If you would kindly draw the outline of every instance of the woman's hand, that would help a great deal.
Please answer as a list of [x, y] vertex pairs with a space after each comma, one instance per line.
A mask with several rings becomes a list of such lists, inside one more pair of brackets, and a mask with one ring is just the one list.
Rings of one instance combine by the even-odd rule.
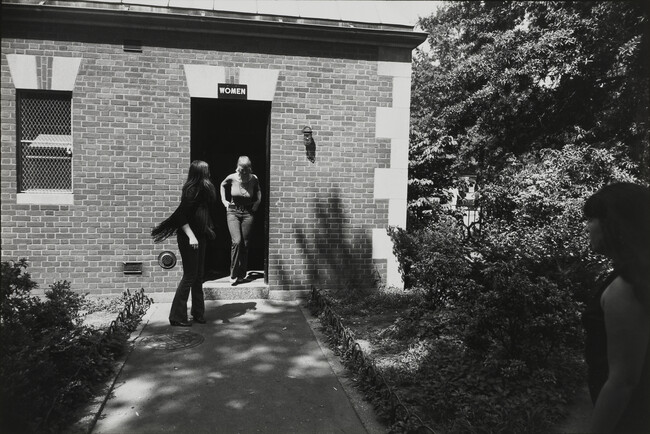
[[253, 203], [252, 207], [252, 211], [255, 212], [256, 212], [259, 207], [259, 203]]
[[189, 241], [189, 245], [194, 249], [198, 249], [199, 245], [198, 241], [194, 233], [190, 227], [189, 224], [186, 224], [182, 226], [182, 230], [184, 231], [187, 236]]
[[222, 203], [225, 208], [228, 209], [228, 208], [230, 204], [228, 201], [224, 200], [223, 199]]

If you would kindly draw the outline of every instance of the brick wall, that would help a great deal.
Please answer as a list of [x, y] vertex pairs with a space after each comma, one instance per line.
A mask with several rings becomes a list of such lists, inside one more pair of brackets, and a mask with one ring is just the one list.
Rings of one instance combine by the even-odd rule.
[[[123, 53], [121, 42], [128, 35], [84, 29], [51, 28], [47, 32], [29, 27], [2, 38], [2, 261], [27, 257], [31, 265], [29, 271], [43, 289], [56, 280], [69, 279], [75, 290], [97, 294], [112, 294], [143, 287], [149, 292], [174, 291], [182, 269], [162, 270], [155, 261], [160, 250], [178, 251], [173, 239], [155, 246], [149, 236], [150, 229], [177, 206], [190, 158], [190, 98], [183, 70], [183, 64], [217, 65], [228, 68], [267, 68], [280, 70], [271, 112], [269, 222], [269, 284], [272, 289], [308, 289], [310, 285], [340, 287], [368, 285], [386, 276], [386, 260], [372, 258], [372, 230], [388, 225], [388, 200], [373, 198], [374, 169], [390, 167], [391, 140], [376, 137], [376, 110], [391, 105], [392, 80], [377, 73], [377, 47], [231, 38], [209, 39], [172, 33], [138, 34], [144, 41], [143, 53]], [[73, 91], [73, 205], [22, 205], [16, 203], [16, 124], [15, 90], [5, 55], [10, 53], [43, 57], [77, 57], [82, 59]], [[301, 128], [307, 124], [314, 126], [318, 157], [315, 163], [308, 162], [299, 143]], [[143, 275], [122, 275], [122, 261], [143, 261]]]

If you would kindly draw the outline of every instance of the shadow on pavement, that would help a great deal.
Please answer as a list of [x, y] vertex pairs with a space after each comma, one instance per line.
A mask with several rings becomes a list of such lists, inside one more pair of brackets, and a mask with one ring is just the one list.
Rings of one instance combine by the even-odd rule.
[[244, 303], [231, 303], [220, 306], [210, 312], [210, 319], [221, 320], [225, 323], [229, 323], [232, 318], [238, 317], [243, 315], [250, 310], [256, 310], [257, 302], [248, 302]]
[[184, 433], [215, 432], [232, 433], [263, 432], [322, 433], [337, 432], [362, 433], [366, 431], [313, 335], [298, 305], [265, 300], [240, 303], [206, 301], [206, 324], [189, 328], [169, 327], [167, 320], [169, 304], [158, 304], [115, 384], [112, 396], [107, 402], [93, 433], [152, 433], [165, 432]]

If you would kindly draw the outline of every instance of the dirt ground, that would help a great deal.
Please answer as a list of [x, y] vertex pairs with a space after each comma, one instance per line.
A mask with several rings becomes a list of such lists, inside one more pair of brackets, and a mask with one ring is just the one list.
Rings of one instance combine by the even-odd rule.
[[83, 324], [94, 329], [107, 328], [113, 320], [115, 320], [118, 315], [117, 313], [108, 311], [98, 311], [85, 315], [83, 319]]

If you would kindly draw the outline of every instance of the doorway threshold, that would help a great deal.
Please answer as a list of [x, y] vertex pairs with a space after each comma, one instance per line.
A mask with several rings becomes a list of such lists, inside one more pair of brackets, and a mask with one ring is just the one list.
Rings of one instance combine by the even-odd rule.
[[203, 287], [204, 296], [206, 300], [231, 300], [254, 299], [269, 299], [269, 286], [264, 281], [264, 273], [261, 271], [249, 271], [247, 277], [248, 281], [232, 286], [229, 276], [224, 277], [217, 279], [204, 282]]

